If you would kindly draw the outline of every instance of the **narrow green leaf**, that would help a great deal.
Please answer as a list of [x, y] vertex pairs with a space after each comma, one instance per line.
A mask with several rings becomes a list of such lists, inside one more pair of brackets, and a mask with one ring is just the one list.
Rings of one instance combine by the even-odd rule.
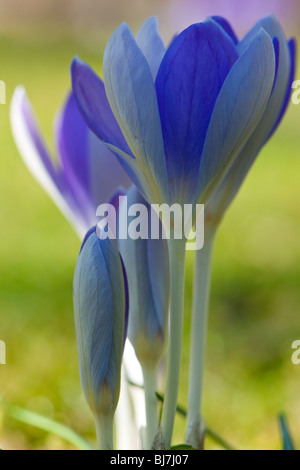
[[295, 450], [295, 448], [288, 426], [286, 418], [283, 414], [279, 416], [279, 420], [281, 435], [282, 436], [283, 450], [290, 451]]
[[46, 417], [34, 412], [18, 407], [10, 407], [9, 412], [10, 416], [15, 419], [26, 424], [30, 425], [55, 435], [60, 437], [73, 445], [77, 448], [81, 450], [93, 450], [90, 444], [78, 434], [74, 431], [66, 426]]

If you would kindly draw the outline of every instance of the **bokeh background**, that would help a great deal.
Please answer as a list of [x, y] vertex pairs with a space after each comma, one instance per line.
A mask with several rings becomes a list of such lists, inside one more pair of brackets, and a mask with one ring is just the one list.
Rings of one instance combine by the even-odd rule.
[[[7, 88], [7, 105], [0, 105], [1, 130], [0, 135], [0, 340], [5, 341], [7, 350], [6, 365], [0, 365], [0, 449], [74, 449], [66, 440], [28, 424], [21, 423], [12, 417], [12, 407], [17, 406], [39, 413], [68, 426], [93, 443], [95, 439], [93, 419], [82, 397], [79, 378], [72, 306], [72, 279], [80, 243], [70, 226], [24, 166], [13, 141], [9, 123], [9, 102], [17, 84], [24, 84], [37, 116], [46, 140], [55, 157], [52, 135], [53, 119], [70, 86], [69, 68], [72, 58], [77, 54], [101, 73], [102, 56], [107, 38], [121, 22], [126, 21], [135, 33], [147, 16], [158, 16], [162, 36], [168, 42], [174, 33], [191, 23], [203, 20], [206, 16], [218, 13], [227, 16], [241, 36], [260, 17], [268, 13], [275, 13], [289, 36], [299, 36], [300, 3], [292, 0], [279, 1], [201, 0], [44, 0], [0, 0], [0, 79], [5, 81]], [[299, 137], [300, 107], [291, 104], [281, 127], [262, 152], [221, 226], [215, 247], [205, 383], [204, 410], [207, 424], [238, 449], [281, 449], [281, 443], [278, 425], [278, 413], [285, 412], [295, 441], [300, 447], [300, 367], [291, 363], [291, 343], [300, 338], [300, 172]], [[182, 376], [179, 401], [182, 405], [186, 404], [187, 384], [189, 313], [191, 306], [193, 257], [189, 254], [187, 265], [186, 292], [186, 314]], [[178, 415], [174, 443], [182, 443], [184, 435], [184, 419]], [[211, 449], [218, 447], [208, 438], [206, 448]]]

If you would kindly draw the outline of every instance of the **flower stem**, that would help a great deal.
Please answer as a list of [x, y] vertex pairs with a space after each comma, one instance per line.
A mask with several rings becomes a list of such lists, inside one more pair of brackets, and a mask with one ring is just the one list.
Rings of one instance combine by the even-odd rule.
[[146, 449], [149, 450], [153, 447], [152, 446], [158, 426], [158, 405], [156, 396], [157, 382], [157, 374], [156, 367], [145, 366], [143, 368], [144, 386], [145, 396], [146, 418]]
[[95, 415], [95, 421], [97, 437], [98, 446], [98, 450], [113, 450], [113, 430], [114, 414], [109, 414], [107, 415]]
[[204, 425], [201, 412], [202, 402], [202, 395], [205, 360], [207, 330], [211, 273], [212, 254], [215, 235], [215, 230], [210, 227], [205, 227], [205, 242], [203, 248], [196, 252], [195, 261], [193, 296], [193, 304], [191, 334], [190, 364], [189, 373], [189, 385], [188, 408], [186, 438], [186, 442], [196, 448], [201, 448], [203, 443]]
[[164, 443], [166, 449], [170, 448], [171, 444], [177, 404], [179, 384], [182, 349], [183, 325], [184, 299], [185, 249], [185, 239], [178, 240], [171, 238], [169, 242], [170, 276], [171, 283], [170, 288], [170, 318], [169, 341], [167, 353], [166, 385], [165, 392], [165, 398], [163, 406], [161, 426]]

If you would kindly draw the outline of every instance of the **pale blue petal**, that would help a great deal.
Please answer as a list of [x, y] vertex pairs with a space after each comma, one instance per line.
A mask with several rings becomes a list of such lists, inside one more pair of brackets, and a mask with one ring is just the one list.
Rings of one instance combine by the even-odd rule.
[[225, 81], [217, 100], [205, 141], [199, 175], [199, 182], [198, 191], [200, 203], [207, 203], [225, 176], [237, 155], [250, 137], [261, 117], [267, 105], [273, 85], [275, 72], [275, 55], [272, 40], [262, 29], [232, 68]]
[[113, 317], [112, 342], [111, 344], [110, 357], [105, 379], [114, 391], [120, 387], [120, 375], [121, 365], [124, 347], [124, 342], [125, 330], [127, 330], [128, 302], [127, 282], [125, 269], [123, 271], [123, 266], [116, 241], [108, 238], [102, 241], [103, 245], [102, 251], [111, 286], [112, 297]]
[[270, 101], [268, 105], [268, 116], [264, 116], [262, 123], [265, 129], [270, 127], [270, 131], [266, 136], [267, 140], [272, 129], [276, 124], [280, 111], [277, 106], [284, 106], [284, 99], [287, 94], [287, 88], [289, 84], [291, 66], [292, 66], [290, 53], [287, 39], [278, 21], [273, 15], [269, 15], [260, 20], [248, 34], [243, 39], [238, 45], [237, 48], [239, 52], [243, 52], [262, 27], [270, 37], [277, 42], [279, 46], [276, 78]]
[[90, 132], [89, 137], [89, 167], [90, 189], [95, 209], [99, 205], [109, 201], [114, 191], [120, 186], [124, 187], [126, 189], [132, 184], [131, 180], [116, 156], [94, 133]]
[[160, 64], [164, 56], [166, 49], [163, 41], [157, 30], [157, 18], [153, 17], [147, 19], [139, 31], [136, 37], [136, 41], [138, 45], [142, 51], [147, 60], [152, 74], [153, 80], [155, 80]]
[[166, 333], [166, 327], [169, 298], [169, 285], [170, 281], [169, 270], [169, 258], [167, 240], [161, 239], [156, 240], [149, 237], [147, 245], [147, 258], [148, 262], [149, 278], [151, 286], [152, 294], [159, 323], [161, 327], [161, 331], [164, 336]]
[[277, 64], [277, 73], [272, 93], [265, 111], [258, 125], [247, 143], [240, 153], [227, 174], [225, 179], [220, 188], [213, 197], [208, 206], [207, 211], [212, 213], [216, 217], [221, 218], [223, 214], [231, 203], [239, 190], [246, 176], [260, 151], [276, 127], [286, 108], [287, 96], [291, 95], [291, 85], [294, 75], [294, 60], [293, 53], [290, 53], [284, 34], [276, 20], [271, 16], [261, 21], [260, 24], [264, 24], [270, 34], [275, 34], [279, 36], [274, 36], [275, 41], [278, 45], [278, 53], [276, 54]]
[[[290, 71], [287, 75], [281, 72], [282, 64], [279, 62], [277, 76], [280, 72], [281, 80], [277, 79], [270, 98], [264, 113], [255, 130], [249, 140], [236, 159], [225, 178], [221, 186], [215, 194], [207, 207], [207, 213], [211, 212], [213, 216], [220, 219], [236, 195], [255, 160], [260, 151], [270, 136], [274, 128], [280, 119], [283, 110], [286, 106], [286, 96], [291, 94], [291, 76], [293, 76], [293, 61], [291, 56]], [[279, 61], [282, 54], [279, 49]], [[285, 64], [286, 62], [283, 58]]]
[[123, 350], [125, 321], [125, 301], [124, 278], [122, 265], [115, 241], [110, 239], [100, 240], [95, 231], [88, 233], [83, 244], [76, 266], [73, 285], [75, 324], [79, 357], [80, 373], [83, 391], [92, 411], [98, 413], [104, 404], [100, 402], [102, 386], [104, 382], [109, 388], [114, 406], [118, 400], [120, 381], [120, 373]]
[[254, 26], [244, 37], [237, 45], [237, 50], [240, 55], [247, 49], [250, 44], [260, 31], [262, 28], [266, 31], [272, 39], [276, 36], [278, 38], [281, 46], [285, 43], [286, 45], [286, 39], [283, 31], [277, 19], [272, 15], [268, 15], [257, 22]]
[[81, 382], [84, 393], [89, 404], [92, 409], [97, 406], [97, 392], [101, 391], [101, 386], [105, 378], [111, 351], [113, 317], [112, 312], [112, 291], [104, 258], [99, 243], [98, 237], [95, 233], [89, 236], [79, 256], [75, 272], [73, 288], [74, 298], [74, 303], [75, 325], [79, 356], [79, 362]]
[[134, 183], [146, 200], [151, 200], [152, 194], [152, 189], [149, 180], [145, 174], [142, 170], [139, 164], [135, 158], [133, 158], [118, 148], [114, 146], [109, 144], [105, 144], [107, 148], [114, 152], [123, 167], [132, 181]]
[[[135, 349], [137, 356], [140, 360], [145, 359], [145, 353], [148, 360], [152, 359], [156, 362], [161, 356], [166, 336], [169, 298], [169, 272], [167, 239], [151, 239], [151, 217], [159, 217], [151, 213], [150, 207], [134, 186], [127, 192], [127, 204], [120, 207], [121, 216], [134, 204], [141, 204], [146, 208], [148, 216], [145, 220], [149, 230], [147, 239], [140, 238], [135, 240], [130, 238], [117, 240], [125, 266], [128, 278], [130, 305], [128, 336]], [[128, 226], [134, 220], [135, 216], [128, 216]]]
[[[268, 137], [269, 139], [277, 128], [281, 121], [288, 107], [290, 100], [292, 92], [292, 85], [295, 79], [296, 69], [297, 51], [296, 40], [292, 37], [288, 42], [289, 58], [290, 56], [289, 76], [287, 81], [285, 94], [281, 109], [278, 115], [275, 123]], [[282, 82], [282, 86], [284, 86], [284, 82]]]
[[165, 200], [164, 193], [167, 187], [167, 178], [163, 140], [156, 94], [152, 76], [147, 60], [138, 46], [127, 24], [122, 24], [113, 34], [108, 43], [105, 50], [103, 64], [104, 81], [107, 95], [111, 107], [121, 129], [134, 155], [151, 183], [153, 196], [151, 202]]

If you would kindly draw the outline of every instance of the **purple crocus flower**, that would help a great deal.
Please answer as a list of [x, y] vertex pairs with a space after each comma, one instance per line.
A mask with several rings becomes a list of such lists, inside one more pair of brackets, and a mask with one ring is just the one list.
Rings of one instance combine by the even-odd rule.
[[261, 28], [241, 51], [237, 45], [237, 40], [226, 20], [209, 18], [205, 23], [194, 24], [177, 36], [166, 50], [156, 28], [156, 19], [148, 19], [135, 39], [127, 25], [123, 24], [114, 32], [106, 47], [103, 64], [104, 84], [87, 65], [77, 59], [72, 64], [73, 89], [80, 108], [87, 122], [98, 137], [117, 153], [125, 168], [144, 197], [151, 203], [206, 203], [219, 185], [236, 157], [251, 135], [259, 121], [268, 103], [275, 77], [276, 53], [271, 37]]
[[128, 187], [131, 182], [112, 152], [103, 145], [86, 124], [79, 111], [72, 91], [68, 96], [64, 105], [55, 120], [54, 138], [58, 156], [58, 164], [54, 163], [43, 139], [31, 106], [23, 87], [19, 86], [14, 93], [11, 104], [11, 125], [14, 138], [20, 154], [33, 175], [50, 196], [75, 229], [82, 240], [88, 229], [96, 223], [96, 209], [99, 204], [107, 202], [118, 186]]
[[[145, 23], [135, 39], [127, 24], [123, 24], [114, 32], [106, 46], [103, 63], [104, 83], [91, 68], [76, 58], [72, 65], [72, 80], [74, 93], [82, 113], [91, 129], [118, 157], [143, 197], [151, 204], [191, 204], [195, 211], [197, 203], [208, 204], [235, 163], [238, 167], [240, 156], [261, 124], [264, 115], [276, 113], [273, 129], [265, 126], [259, 135], [257, 153], [267, 140], [285, 110], [293, 64], [293, 47], [287, 47], [286, 42], [277, 36], [278, 29], [276, 20], [271, 17], [266, 30], [262, 21], [240, 42], [230, 25], [224, 18], [215, 17], [190, 26], [174, 38], [169, 47], [165, 48], [157, 30], [156, 20], [152, 18]], [[166, 391], [161, 423], [163, 446], [170, 448], [175, 417], [180, 370], [182, 339], [184, 284], [184, 256], [185, 244], [174, 236], [169, 242], [169, 253], [171, 284], [170, 295], [170, 330], [167, 363]]]

